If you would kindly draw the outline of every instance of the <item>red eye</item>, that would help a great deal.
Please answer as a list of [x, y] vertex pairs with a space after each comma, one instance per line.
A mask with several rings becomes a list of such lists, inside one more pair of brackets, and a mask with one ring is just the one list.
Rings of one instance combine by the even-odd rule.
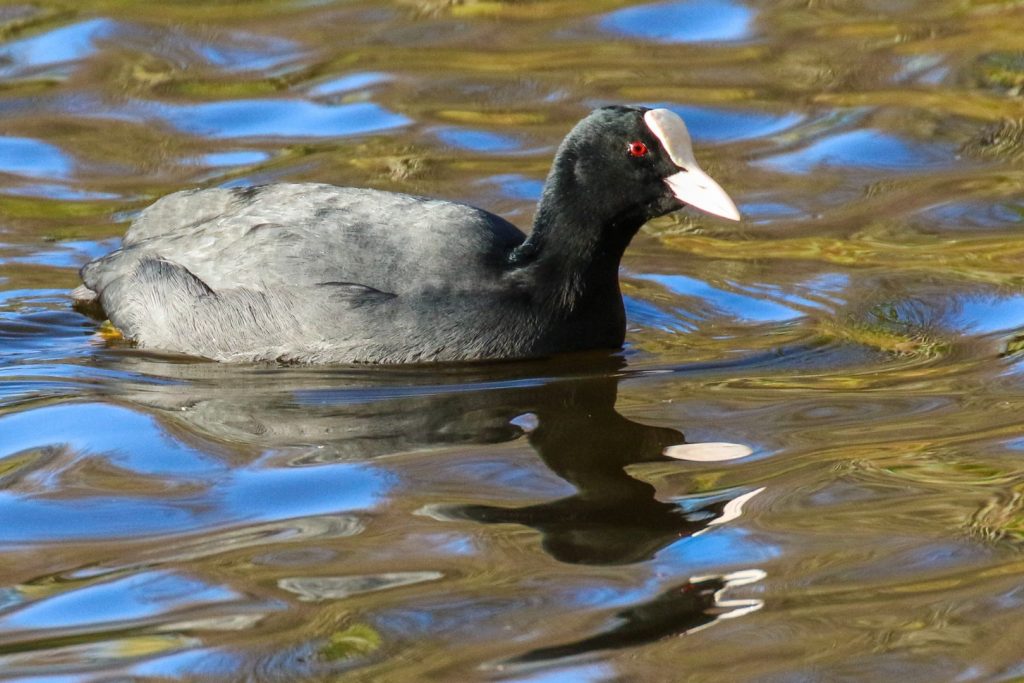
[[630, 155], [634, 157], [642, 157], [648, 155], [648, 148], [642, 141], [635, 141], [628, 144], [628, 148], [627, 148]]

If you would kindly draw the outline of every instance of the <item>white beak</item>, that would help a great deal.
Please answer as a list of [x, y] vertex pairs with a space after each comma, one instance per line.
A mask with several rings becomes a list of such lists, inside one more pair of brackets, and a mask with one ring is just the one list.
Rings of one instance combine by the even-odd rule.
[[665, 182], [670, 188], [677, 199], [694, 208], [716, 216], [736, 221], [740, 220], [741, 216], [736, 206], [729, 196], [713, 179], [697, 166], [693, 166], [665, 178]]
[[685, 204], [710, 214], [732, 220], [740, 220], [741, 216], [735, 204], [721, 186], [699, 167], [693, 154], [691, 138], [683, 120], [672, 111], [665, 109], [654, 109], [646, 112], [644, 116], [645, 122], [680, 171], [665, 178], [666, 183], [672, 191], [675, 197]]

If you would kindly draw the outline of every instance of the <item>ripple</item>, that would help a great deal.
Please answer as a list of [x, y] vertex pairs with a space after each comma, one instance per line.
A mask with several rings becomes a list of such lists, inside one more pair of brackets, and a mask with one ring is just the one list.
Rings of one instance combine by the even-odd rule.
[[204, 155], [197, 160], [202, 166], [215, 168], [258, 165], [272, 158], [269, 153], [251, 150], [239, 150], [237, 151], [232, 151], [212, 153]]
[[518, 174], [504, 174], [490, 177], [487, 182], [498, 186], [503, 196], [513, 199], [535, 201], [539, 200], [544, 186], [544, 181], [539, 179], [531, 178]]
[[652, 103], [648, 106], [667, 108], [679, 114], [685, 121], [694, 138], [717, 143], [751, 139], [775, 135], [794, 127], [805, 121], [806, 116], [793, 112], [782, 114], [707, 107], [673, 105], [669, 103]]
[[3, 405], [5, 399], [21, 394], [30, 396], [33, 392], [42, 395], [54, 393], [63, 395], [84, 392], [90, 387], [103, 385], [109, 383], [158, 385], [170, 382], [159, 378], [142, 377], [133, 373], [84, 365], [69, 364], [65, 362], [51, 363], [23, 363], [0, 367], [0, 405]]
[[820, 167], [852, 167], [899, 171], [912, 171], [938, 167], [950, 163], [954, 157], [953, 151], [936, 145], [915, 144], [894, 135], [873, 129], [860, 129], [831, 135], [816, 141], [803, 149], [762, 159], [753, 163], [775, 170], [791, 173], [806, 174]]
[[74, 644], [56, 646], [44, 638], [30, 641], [21, 645], [8, 646], [5, 650], [8, 654], [0, 655], [0, 666], [6, 678], [12, 681], [27, 682], [83, 680], [80, 674], [85, 670], [94, 671], [105, 666], [113, 669], [139, 661], [139, 657], [153, 657], [163, 654], [172, 656], [188, 648], [200, 648], [201, 641], [197, 638], [173, 634], [156, 634], [124, 635], [112, 638], [105, 632], [95, 634], [76, 635], [71, 642], [99, 638], [97, 642], [78, 642]]
[[954, 325], [977, 334], [987, 334], [1024, 329], [1024, 294], [1009, 296], [974, 296], [960, 299], [950, 322]]
[[714, 519], [709, 522], [709, 526], [725, 524], [740, 518], [743, 514], [744, 507], [749, 501], [764, 491], [766, 487], [761, 487], [728, 501], [722, 510], [721, 516]]
[[84, 667], [109, 666], [199, 645], [199, 640], [174, 631], [192, 632], [199, 630], [235, 630], [252, 627], [266, 614], [281, 609], [279, 603], [251, 598], [230, 588], [175, 571], [153, 570], [102, 581], [50, 583], [41, 589], [38, 583], [27, 588], [35, 598], [0, 616], [0, 629], [5, 635], [5, 647], [0, 662], [6, 674], [43, 674], [48, 678], [62, 670], [66, 673], [81, 673]]
[[56, 184], [33, 184], [7, 187], [0, 190], [4, 195], [34, 197], [65, 201], [94, 201], [120, 199], [121, 195], [105, 192], [88, 191]]
[[396, 572], [370, 575], [335, 577], [299, 577], [285, 578], [278, 581], [278, 587], [298, 595], [300, 600], [311, 602], [341, 599], [357, 595], [438, 580], [444, 577], [443, 573], [432, 571], [423, 571], [419, 572]]
[[[601, 683], [617, 680], [616, 670], [612, 665], [604, 663], [590, 663], [554, 666], [546, 665], [544, 671], [512, 677], [502, 677], [502, 680], [508, 683], [564, 683], [569, 680], [575, 683]], [[503, 671], [511, 667], [504, 665]]]
[[365, 102], [331, 105], [291, 99], [255, 99], [184, 105], [159, 104], [151, 103], [144, 105], [151, 113], [183, 131], [215, 138], [329, 138], [382, 132], [409, 125], [411, 120], [374, 103]]
[[[62, 498], [48, 498], [41, 495], [19, 495], [12, 491], [0, 492], [0, 513], [8, 522], [0, 531], [0, 542], [14, 544], [93, 539], [144, 538], [156, 535], [208, 530], [243, 520], [268, 520], [304, 516], [330, 515], [338, 511], [372, 508], [386, 488], [385, 478], [367, 468], [335, 465], [330, 467], [304, 468], [293, 476], [276, 470], [262, 473], [244, 471], [236, 475], [221, 475], [204, 491], [197, 491], [203, 482], [193, 482], [190, 488], [171, 497], [168, 490], [115, 470], [99, 471], [112, 484], [105, 490], [82, 491], [66, 483], [52, 482], [62, 490]], [[41, 465], [66, 462], [69, 456], [58, 451], [41, 458]], [[127, 493], [132, 487], [139, 488], [145, 483], [148, 495]]]
[[729, 524], [708, 526], [704, 533], [696, 534], [671, 545], [662, 551], [656, 559], [664, 572], [676, 571], [681, 566], [693, 571], [702, 568], [712, 570], [725, 566], [763, 565], [782, 555], [783, 549], [777, 545], [760, 541], [744, 527], [737, 524], [736, 518], [732, 517]]
[[219, 43], [196, 42], [196, 50], [210, 64], [221, 70], [230, 72], [249, 71], [273, 71], [285, 64], [298, 58], [303, 53], [296, 42], [274, 37], [257, 35], [244, 32], [231, 32], [227, 40]]
[[512, 664], [525, 662], [556, 661], [597, 651], [631, 647], [682, 635], [708, 626], [721, 619], [734, 618], [759, 610], [764, 604], [760, 599], [726, 599], [725, 594], [727, 589], [746, 585], [763, 580], [767, 574], [763, 570], [751, 569], [728, 574], [694, 577], [684, 584], [671, 586], [660, 594], [642, 601], [616, 612], [614, 621], [603, 630], [576, 641], [536, 648], [511, 660]]
[[600, 21], [600, 26], [610, 33], [664, 43], [692, 43], [742, 40], [751, 37], [755, 14], [753, 10], [739, 3], [722, 0], [684, 0], [638, 6], [615, 11]]
[[[62, 290], [50, 292], [43, 290], [10, 290], [0, 293], [0, 342], [4, 346], [5, 360], [9, 362], [40, 354], [46, 357], [61, 356], [78, 356], [86, 352], [88, 340], [94, 332], [95, 324], [67, 307], [67, 292]], [[7, 395], [7, 387], [1, 387], [0, 396]]]
[[919, 54], [903, 57], [900, 61], [900, 67], [898, 73], [894, 75], [893, 81], [904, 83], [912, 83], [928, 85], [940, 85], [948, 76], [951, 70], [946, 64], [947, 57], [942, 54]]
[[94, 241], [72, 241], [60, 242], [53, 248], [35, 252], [29, 255], [0, 260], [0, 262], [35, 264], [61, 268], [77, 268], [92, 260], [100, 257], [117, 248], [120, 241], [117, 237], [104, 240]]
[[923, 226], [934, 228], [937, 223], [944, 229], [962, 230], [981, 229], [989, 229], [994, 230], [1005, 229], [1009, 224], [1024, 224], [1024, 198], [1012, 198], [1003, 200], [989, 201], [952, 201], [918, 214], [918, 219]]
[[391, 81], [391, 75], [379, 72], [358, 72], [332, 78], [321, 82], [309, 88], [305, 93], [310, 97], [330, 97], [355, 91], [364, 90], [372, 86]]
[[[281, 544], [303, 543], [315, 539], [345, 538], [364, 533], [365, 523], [356, 515], [323, 515], [317, 517], [286, 519], [234, 528], [228, 530], [168, 541], [156, 548], [136, 555], [135, 562], [149, 564], [173, 562], [194, 562], [198, 560], [234, 552], [247, 548], [266, 548]], [[123, 571], [132, 566], [115, 563], [110, 565], [79, 570], [68, 574], [72, 579]]]
[[785, 322], [803, 317], [804, 313], [778, 303], [760, 298], [723, 290], [702, 280], [682, 275], [643, 274], [634, 276], [638, 279], [656, 282], [676, 294], [697, 298], [710, 304], [722, 313], [738, 319], [756, 322]]
[[67, 303], [67, 291], [62, 289], [9, 289], [0, 291], [0, 310], [8, 310], [20, 313], [32, 311], [50, 310], [55, 306], [64, 307]]
[[437, 136], [446, 146], [472, 151], [494, 153], [510, 152], [520, 149], [521, 145], [517, 140], [509, 136], [483, 131], [466, 129], [450, 128], [435, 132]]
[[[1021, 612], [1021, 376], [1005, 374], [1024, 357], [1024, 286], [1012, 267], [1024, 222], [1018, 100], [1022, 70], [1010, 3], [849, 2], [632, 0], [588, 4], [521, 2], [59, 3], [16, 0], [0, 11], [0, 467], [0, 678], [254, 680], [485, 678], [530, 682], [659, 678], [650, 662], [675, 662], [693, 679], [855, 678], [869, 671], [942, 681], [944, 670], [1007, 678], [1020, 668]], [[743, 226], [684, 219], [656, 223], [634, 240], [623, 277], [633, 350], [464, 368], [374, 369], [219, 365], [102, 343], [95, 322], [69, 309], [75, 266], [109, 249], [146, 199], [198, 185], [318, 180], [464, 199], [489, 197], [527, 222], [554, 147], [586, 103], [625, 100], [669, 107], [686, 118], [703, 155], [728, 165], [727, 190], [743, 197]], [[755, 450], [732, 461], [706, 443], [664, 452], [673, 444], [721, 439]], [[391, 160], [435, 156], [414, 174], [389, 173]], [[516, 665], [509, 660], [537, 647], [556, 658]], [[373, 648], [344, 649], [362, 633], [373, 633]]]
[[96, 628], [107, 625], [122, 625], [128, 622], [147, 620], [178, 610], [194, 607], [199, 604], [213, 604], [239, 601], [242, 596], [222, 586], [211, 585], [190, 577], [163, 571], [145, 572], [114, 580], [73, 588], [27, 604], [0, 617], [0, 631], [10, 632], [27, 630]]
[[65, 178], [70, 174], [73, 164], [69, 156], [54, 145], [28, 138], [0, 136], [0, 172], [35, 178]]
[[0, 6], [0, 24], [6, 24], [29, 19], [39, 16], [39, 9], [28, 5], [15, 5], [11, 6]]
[[[2, 462], [7, 482], [0, 494], [0, 516], [10, 523], [0, 527], [0, 541], [16, 542], [98, 537], [131, 537], [231, 524], [239, 520], [264, 521], [334, 514], [373, 507], [390, 485], [383, 475], [370, 467], [342, 464], [308, 467], [227, 466], [217, 455], [225, 449], [193, 437], [187, 444], [172, 436], [160, 422], [148, 415], [117, 406], [97, 403], [55, 404], [0, 416], [0, 433], [5, 435]], [[97, 429], [97, 425], [117, 425], [118, 429]]]
[[225, 651], [197, 645], [191, 649], [151, 659], [136, 664], [127, 670], [131, 675], [143, 681], [186, 679], [216, 681], [237, 678], [244, 661], [240, 653], [229, 653]]
[[745, 222], [757, 225], [767, 225], [780, 222], [803, 219], [807, 219], [807, 212], [803, 209], [781, 202], [758, 202], [744, 201], [739, 204]]
[[628, 318], [631, 324], [647, 327], [669, 332], [691, 332], [697, 329], [695, 322], [696, 317], [687, 311], [669, 311], [649, 301], [636, 297], [624, 295], [623, 299]]
[[71, 64], [85, 60], [96, 51], [96, 42], [102, 39], [111, 37], [117, 29], [117, 23], [107, 19], [91, 19], [59, 28], [28, 38], [12, 42], [0, 48], [0, 65], [0, 78], [11, 78], [45, 70], [50, 67]]
[[[90, 457], [88, 453], [103, 453], [105, 459], [119, 467], [141, 475], [211, 475], [224, 470], [224, 466], [214, 458], [201, 451], [164, 437], [163, 427], [151, 416], [124, 408], [100, 403], [73, 403], [44, 407], [0, 417], [0, 431], [5, 437], [0, 452], [0, 460], [22, 452], [50, 447], [68, 447], [81, 452], [74, 459]], [[96, 424], [118, 424], [118, 430], [96, 430]], [[61, 482], [51, 474], [47, 478], [57, 485]], [[64, 467], [69, 470], [74, 463], [65, 463]]]

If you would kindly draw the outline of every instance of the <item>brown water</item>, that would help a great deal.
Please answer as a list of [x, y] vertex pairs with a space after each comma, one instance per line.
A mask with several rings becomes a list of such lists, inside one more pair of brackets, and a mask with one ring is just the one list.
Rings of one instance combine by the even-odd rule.
[[[205, 680], [502, 681], [998, 681], [1024, 679], [1024, 5], [998, 0], [698, 0], [649, 4], [623, 1], [152, 2], [0, 3], [0, 678], [23, 681]], [[95, 323], [68, 308], [77, 266], [115, 246], [133, 212], [162, 194], [188, 187], [314, 180], [437, 195], [484, 205], [525, 226], [556, 143], [594, 105], [624, 101], [672, 106], [690, 122], [702, 163], [735, 197], [746, 217], [740, 226], [685, 212], [645, 227], [628, 253], [622, 274], [631, 329], [624, 352], [523, 364], [392, 370], [220, 365], [143, 353], [102, 340]]]

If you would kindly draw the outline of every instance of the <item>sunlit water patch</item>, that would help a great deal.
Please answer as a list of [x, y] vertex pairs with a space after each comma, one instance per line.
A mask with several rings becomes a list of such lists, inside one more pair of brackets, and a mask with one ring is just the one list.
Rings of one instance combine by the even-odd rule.
[[224, 71], [266, 71], [276, 75], [284, 64], [295, 61], [301, 56], [302, 52], [296, 44], [290, 41], [266, 36], [258, 36], [241, 32], [233, 32], [228, 35], [228, 40], [221, 43], [212, 43], [197, 42], [196, 49], [211, 66]]
[[[35, 598], [4, 616], [3, 627], [12, 646], [0, 659], [7, 674], [18, 676], [36, 676], [57, 670], [71, 673], [82, 670], [60, 663], [82, 659], [92, 662], [90, 668], [127, 664], [197, 645], [197, 639], [184, 634], [188, 630], [231, 631], [281, 609], [281, 604], [241, 594], [226, 585], [219, 585], [184, 572], [145, 571], [105, 581], [71, 582], [57, 591], [47, 591], [41, 595], [30, 587], [25, 588]], [[56, 633], [64, 637], [54, 640]]]
[[62, 201], [89, 201], [122, 199], [121, 195], [105, 192], [95, 192], [62, 185], [47, 183], [33, 183], [14, 185], [2, 189], [3, 194], [14, 196], [34, 197]]
[[806, 212], [797, 207], [778, 202], [745, 201], [741, 203], [739, 207], [745, 220], [752, 223], [769, 224], [780, 220], [795, 219], [806, 216]]
[[905, 172], [940, 167], [951, 163], [955, 155], [954, 151], [941, 145], [916, 143], [894, 135], [871, 129], [863, 129], [827, 135], [800, 149], [759, 160], [757, 164], [776, 170], [792, 173], [809, 173], [818, 168], [868, 168], [892, 172], [896, 171]]
[[[212, 443], [198, 448], [177, 441], [165, 433], [164, 426], [145, 414], [98, 404], [68, 404], [0, 417], [0, 427], [7, 436], [3, 458], [8, 482], [0, 501], [6, 519], [17, 520], [2, 537], [7, 543], [46, 538], [52, 540], [104, 537], [139, 537], [152, 534], [192, 532], [231, 522], [303, 517], [372, 508], [388, 487], [385, 477], [367, 468], [349, 465], [325, 465], [314, 467], [249, 466], [234, 470], [206, 452], [219, 450]], [[118, 425], [118, 429], [93, 434], [96, 424]], [[131, 486], [115, 486], [113, 482], [128, 475], [134, 481]], [[43, 428], [58, 421], [61, 430]], [[131, 444], [150, 444], [143, 450]]]
[[382, 132], [408, 125], [411, 121], [405, 116], [391, 112], [379, 105], [367, 102], [330, 105], [295, 99], [238, 100], [190, 105], [146, 104], [141, 107], [142, 111], [163, 120], [185, 132], [215, 138], [328, 138]]
[[1003, 230], [1009, 225], [1024, 224], [1024, 198], [992, 199], [988, 201], [951, 201], [919, 214], [917, 220], [923, 229], [934, 229], [938, 227], [945, 230]]
[[342, 96], [355, 91], [363, 91], [373, 86], [388, 82], [392, 77], [388, 74], [377, 72], [358, 72], [328, 79], [318, 83], [306, 91], [308, 96], [314, 98], [330, 98]]
[[641, 298], [624, 295], [624, 304], [630, 324], [656, 328], [663, 331], [674, 332], [681, 332], [692, 331], [694, 327], [693, 322], [686, 317], [680, 316], [653, 303]]
[[0, 172], [36, 178], [64, 178], [72, 171], [73, 161], [60, 149], [52, 145], [36, 140], [24, 138], [0, 136]]
[[34, 631], [46, 628], [75, 629], [105, 625], [123, 625], [127, 622], [150, 619], [184, 607], [192, 608], [205, 604], [239, 600], [243, 597], [221, 587], [205, 585], [201, 582], [184, 576], [176, 576], [163, 572], [143, 572], [127, 578], [94, 584], [60, 593], [13, 611], [0, 619], [0, 629], [16, 632]]
[[717, 143], [771, 136], [782, 133], [805, 120], [805, 116], [795, 113], [775, 115], [765, 112], [690, 106], [680, 106], [669, 103], [658, 103], [651, 106], [664, 106], [678, 113], [685, 121], [690, 131], [696, 141], [706, 140]]
[[497, 185], [504, 196], [513, 199], [538, 202], [543, 189], [543, 180], [525, 177], [518, 174], [507, 174], [491, 177], [486, 183]]
[[453, 147], [476, 152], [501, 153], [507, 153], [512, 152], [520, 148], [519, 142], [505, 135], [485, 131], [453, 128], [439, 130], [436, 134], [443, 144]]
[[[9, 415], [0, 419], [5, 436], [3, 457], [11, 457], [23, 452], [67, 448], [82, 452], [101, 453], [114, 466], [129, 470], [141, 476], [175, 475], [180, 477], [195, 476], [215, 476], [224, 472], [224, 467], [201, 451], [188, 448], [169, 439], [157, 440], [154, 448], [146, 450], [142, 446], [155, 443], [151, 437], [159, 434], [160, 428], [147, 416], [101, 404], [66, 404], [37, 409], [29, 413]], [[121, 429], [92, 435], [94, 424], [119, 424]], [[58, 441], [43, 428], [47, 424], [61, 424], [61, 433]]]
[[96, 241], [87, 241], [69, 240], [53, 244], [51, 248], [46, 250], [38, 250], [26, 255], [0, 259], [0, 263], [13, 263], [34, 264], [62, 268], [74, 268], [83, 266], [87, 262], [105, 255], [120, 245], [120, 240], [115, 238]]
[[613, 12], [601, 20], [600, 26], [608, 32], [630, 37], [666, 43], [694, 43], [720, 41], [733, 41], [751, 37], [755, 12], [744, 4], [727, 0], [684, 0], [631, 7]]
[[987, 334], [1020, 330], [1024, 328], [1024, 293], [1020, 294], [1002, 296], [992, 295], [972, 296], [960, 298], [954, 303], [954, 310], [950, 324], [974, 334]]
[[[94, 333], [94, 326], [81, 316], [68, 309], [67, 292], [60, 290], [49, 291], [38, 289], [28, 290], [7, 290], [0, 293], [0, 343], [4, 346], [6, 363], [32, 359], [68, 358], [90, 353], [89, 342]], [[6, 394], [11, 385], [2, 385], [0, 389], [0, 394]], [[32, 392], [23, 386], [17, 393]]]
[[762, 297], [749, 296], [717, 287], [698, 279], [681, 275], [644, 274], [636, 277], [656, 282], [677, 294], [698, 299], [708, 304], [721, 314], [756, 322], [784, 322], [801, 317], [802, 313], [779, 303], [773, 302]]
[[97, 50], [99, 41], [112, 38], [118, 29], [117, 24], [109, 19], [90, 19], [51, 30], [0, 46], [0, 78], [16, 78], [30, 75], [67, 74], [75, 64], [84, 61]]
[[265, 162], [270, 158], [266, 152], [239, 150], [235, 151], [217, 152], [204, 155], [196, 161], [207, 167], [227, 167], [256, 165]]

